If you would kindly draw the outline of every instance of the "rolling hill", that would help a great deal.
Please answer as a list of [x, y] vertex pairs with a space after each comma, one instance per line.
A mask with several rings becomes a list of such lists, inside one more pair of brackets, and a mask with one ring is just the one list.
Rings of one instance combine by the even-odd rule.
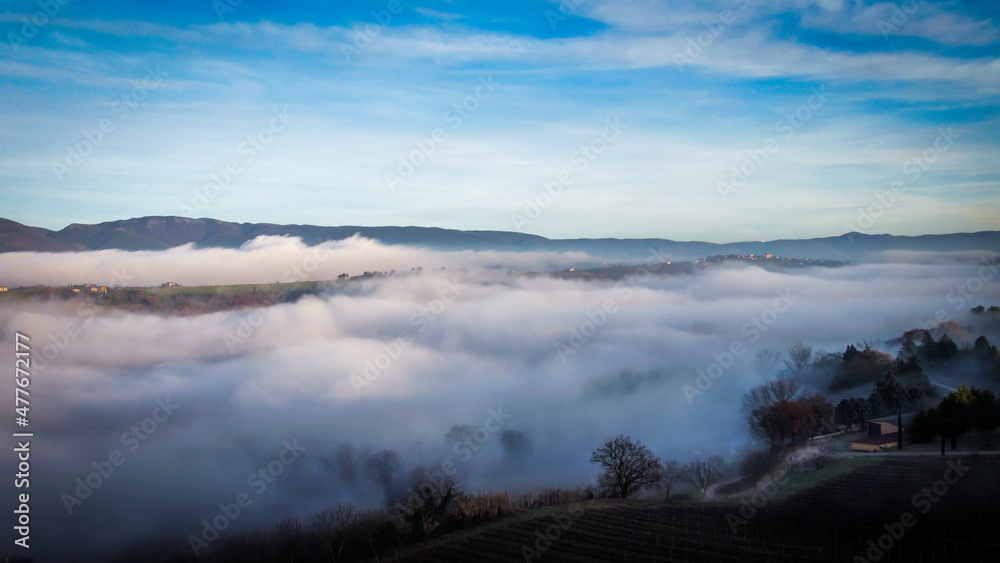
[[200, 247], [219, 247], [236, 248], [260, 235], [295, 236], [310, 245], [348, 238], [356, 234], [392, 245], [411, 245], [443, 250], [469, 250], [586, 252], [594, 256], [620, 261], [643, 260], [654, 250], [674, 260], [689, 260], [717, 254], [757, 254], [772, 253], [780, 256], [850, 261], [865, 261], [877, 253], [887, 251], [971, 251], [1000, 252], [1000, 231], [916, 236], [872, 235], [853, 233], [832, 237], [797, 240], [745, 241], [722, 244], [694, 241], [678, 241], [657, 238], [639, 239], [552, 239], [524, 233], [500, 231], [465, 231], [430, 227], [396, 226], [371, 227], [357, 226], [282, 225], [267, 223], [235, 223], [206, 218], [196, 219], [180, 217], [144, 217], [94, 224], [72, 224], [58, 231], [35, 227], [0, 218], [0, 252], [32, 251], [37, 252], [58, 252], [115, 249], [131, 251], [162, 250], [188, 244]]
[[402, 556], [401, 561], [427, 563], [445, 561], [609, 561], [739, 562], [915, 561], [960, 561], [968, 563], [994, 561], [1000, 546], [995, 530], [1000, 521], [996, 506], [1000, 459], [996, 455], [962, 458], [894, 459], [856, 471], [811, 489], [783, 497], [780, 487], [773, 501], [760, 492], [744, 502], [696, 503], [665, 503], [635, 501], [595, 502], [578, 507], [575, 511], [553, 511], [429, 543]]

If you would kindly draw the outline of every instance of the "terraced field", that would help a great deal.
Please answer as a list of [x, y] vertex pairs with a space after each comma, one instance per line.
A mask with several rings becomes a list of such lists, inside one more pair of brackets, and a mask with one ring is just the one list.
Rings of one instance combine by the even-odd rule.
[[646, 502], [597, 501], [491, 528], [459, 538], [438, 542], [403, 556], [400, 560], [415, 562], [462, 561], [606, 561], [751, 562], [900, 561], [958, 563], [1000, 561], [1000, 455], [973, 458], [890, 459], [791, 496], [755, 497], [759, 507], [753, 511], [749, 499], [746, 504], [666, 504]]

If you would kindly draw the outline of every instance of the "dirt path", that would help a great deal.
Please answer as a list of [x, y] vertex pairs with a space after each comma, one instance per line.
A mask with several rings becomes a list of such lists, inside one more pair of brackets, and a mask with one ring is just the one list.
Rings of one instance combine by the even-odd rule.
[[797, 465], [817, 458], [825, 454], [820, 447], [829, 439], [813, 442], [807, 442], [799, 445], [794, 449], [786, 452], [779, 463], [781, 466], [773, 477], [769, 474], [765, 475], [753, 486], [737, 493], [726, 495], [717, 493], [720, 487], [740, 481], [741, 476], [724, 482], [713, 485], [707, 490], [703, 500], [710, 500], [722, 498], [738, 498], [744, 495], [752, 494], [766, 487], [783, 478], [787, 472]]
[[[940, 451], [902, 451], [894, 450], [882, 452], [834, 451], [825, 451], [824, 445], [837, 438], [831, 437], [799, 444], [794, 450], [786, 452], [780, 463], [783, 465], [772, 480], [771, 474], [765, 475], [752, 487], [736, 493], [727, 495], [718, 493], [718, 488], [740, 481], [740, 476], [711, 486], [707, 491], [703, 500], [738, 498], [742, 496], [752, 494], [770, 485], [781, 478], [795, 466], [812, 460], [824, 455], [837, 459], [848, 459], [857, 457], [928, 456], [941, 456]], [[1000, 455], [1000, 451], [981, 451], [963, 450], [953, 451], [949, 448], [946, 452], [947, 456], [967, 456]]]

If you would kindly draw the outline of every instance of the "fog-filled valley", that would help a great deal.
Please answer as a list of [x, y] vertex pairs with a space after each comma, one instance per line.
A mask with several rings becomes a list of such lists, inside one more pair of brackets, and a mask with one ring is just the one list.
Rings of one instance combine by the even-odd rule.
[[0, 359], [6, 440], [0, 460], [0, 563], [566, 563], [993, 562], [1000, 558], [1000, 26], [999, 2], [898, 0], [542, 0], [475, 2], [448, 0], [108, 2], [5, 0], [0, 11]]
[[[132, 548], [182, 552], [223, 504], [246, 492], [253, 501], [221, 536], [272, 525], [284, 517], [303, 518], [340, 501], [379, 508], [426, 473], [454, 466], [456, 482], [466, 491], [522, 491], [593, 484], [598, 468], [589, 461], [591, 450], [609, 435], [630, 434], [660, 456], [685, 462], [697, 456], [720, 455], [732, 462], [753, 443], [739, 406], [746, 391], [780, 374], [796, 342], [813, 348], [813, 359], [863, 341], [895, 357], [905, 331], [923, 327], [968, 349], [979, 335], [1000, 342], [1000, 313], [970, 313], [972, 307], [1000, 304], [995, 253], [892, 253], [872, 262], [832, 268], [767, 269], [743, 263], [719, 264], [688, 274], [662, 274], [665, 258], [654, 249], [634, 275], [616, 280], [580, 281], [520, 273], [562, 270], [604, 258], [550, 253], [436, 252], [357, 238], [310, 247], [293, 238], [263, 237], [236, 249], [181, 248], [158, 252], [15, 253], [0, 255], [0, 265], [13, 285], [93, 283], [142, 287], [175, 281], [184, 286], [334, 280], [341, 272], [392, 271], [396, 274], [344, 282], [284, 304], [195, 315], [166, 315], [104, 307], [81, 298], [6, 301], [0, 309], [3, 361], [12, 364], [15, 332], [30, 335], [35, 356], [31, 387], [33, 413], [32, 512], [41, 560], [117, 555]], [[972, 369], [927, 365], [930, 382], [945, 389], [971, 384], [998, 389], [1000, 380]], [[829, 380], [818, 376], [803, 383], [833, 400], [868, 393], [873, 385], [830, 393]], [[119, 461], [97, 486], [82, 484], [108, 460]], [[762, 348], [781, 353], [769, 366], [754, 361]], [[13, 382], [7, 379], [2, 388], [13, 396]]]

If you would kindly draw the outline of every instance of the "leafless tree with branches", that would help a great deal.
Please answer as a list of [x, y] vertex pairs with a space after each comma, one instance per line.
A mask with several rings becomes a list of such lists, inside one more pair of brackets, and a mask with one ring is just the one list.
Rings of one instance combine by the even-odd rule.
[[602, 471], [598, 480], [604, 491], [624, 499], [643, 488], [657, 484], [661, 478], [662, 467], [659, 458], [637, 440], [633, 441], [629, 436], [619, 435], [605, 440], [602, 445], [593, 451], [590, 461], [601, 465]]

